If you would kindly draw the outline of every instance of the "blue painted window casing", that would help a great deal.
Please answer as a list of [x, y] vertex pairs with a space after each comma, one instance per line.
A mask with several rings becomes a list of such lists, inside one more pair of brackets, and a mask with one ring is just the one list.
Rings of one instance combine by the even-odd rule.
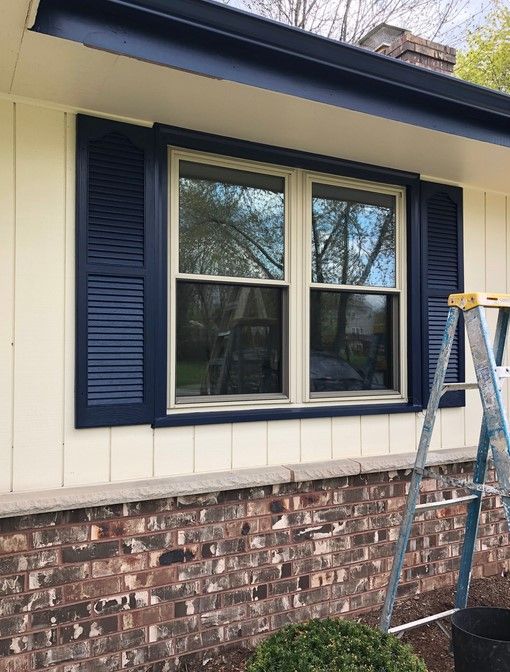
[[[160, 125], [145, 128], [79, 115], [77, 153], [77, 280], [76, 427], [84, 427], [151, 423], [154, 427], [279, 419], [415, 412], [420, 411], [427, 396], [436, 336], [442, 315], [438, 305], [450, 291], [462, 290], [462, 190], [421, 182], [418, 175], [343, 160]], [[403, 186], [407, 193], [408, 403], [402, 403], [313, 405], [305, 407], [253, 408], [240, 411], [214, 410], [167, 413], [168, 169], [168, 145], [371, 181]], [[451, 376], [463, 375], [463, 340], [460, 332]], [[441, 254], [455, 265], [451, 275], [443, 278]], [[458, 395], [446, 405], [464, 405], [463, 396]]]

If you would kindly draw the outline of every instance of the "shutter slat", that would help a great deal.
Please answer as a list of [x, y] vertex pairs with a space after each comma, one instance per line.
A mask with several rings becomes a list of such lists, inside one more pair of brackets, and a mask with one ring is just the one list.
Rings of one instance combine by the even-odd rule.
[[78, 228], [77, 377], [76, 423], [77, 427], [145, 423], [153, 420], [153, 393], [150, 351], [147, 345], [150, 327], [147, 307], [151, 299], [151, 261], [147, 254], [152, 244], [151, 212], [152, 134], [150, 129], [78, 115]]
[[[424, 240], [424, 348], [424, 373], [423, 377], [424, 389], [424, 403], [427, 403], [441, 346], [448, 312], [447, 299], [450, 293], [463, 291], [462, 245], [462, 192], [459, 188], [440, 184], [422, 183], [422, 200], [421, 209]], [[459, 325], [452, 348], [449, 364], [446, 374], [446, 382], [458, 382], [464, 379], [464, 350], [463, 327]], [[441, 406], [460, 406], [464, 404], [464, 393], [450, 393], [443, 398]]]

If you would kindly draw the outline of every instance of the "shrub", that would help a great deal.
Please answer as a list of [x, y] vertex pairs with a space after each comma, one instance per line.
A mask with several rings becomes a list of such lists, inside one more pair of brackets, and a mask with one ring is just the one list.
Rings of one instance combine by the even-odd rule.
[[424, 663], [412, 652], [411, 648], [394, 637], [362, 624], [347, 620], [324, 619], [326, 620], [312, 620], [306, 623], [287, 626], [264, 641], [257, 647], [247, 666], [247, 672], [427, 672]]

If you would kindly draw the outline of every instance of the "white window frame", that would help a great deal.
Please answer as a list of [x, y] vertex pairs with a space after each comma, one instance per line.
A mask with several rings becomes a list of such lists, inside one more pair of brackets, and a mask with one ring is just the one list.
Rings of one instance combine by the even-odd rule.
[[[392, 401], [407, 402], [406, 274], [405, 205], [405, 189], [400, 187], [334, 176], [317, 172], [173, 147], [168, 147], [169, 189], [168, 227], [169, 231], [168, 259], [169, 279], [167, 302], [168, 334], [167, 412], [173, 414], [205, 411], [244, 410], [248, 408], [269, 409], [289, 407], [304, 408], [317, 403], [330, 406], [342, 406], [358, 404], [375, 405]], [[309, 387], [310, 305], [310, 289], [315, 288], [333, 288], [330, 284], [324, 285], [312, 283], [311, 230], [311, 191], [313, 182], [352, 187], [396, 196], [396, 288], [387, 288], [347, 286], [352, 290], [399, 295], [399, 323], [397, 352], [400, 389], [394, 392], [360, 393], [353, 395], [311, 396]], [[253, 395], [239, 398], [227, 397], [216, 397], [209, 399], [177, 401], [175, 389], [176, 323], [176, 284], [179, 279], [191, 281], [220, 282], [246, 285], [279, 286], [287, 289], [287, 315], [283, 315], [284, 330], [283, 345], [283, 365], [285, 393], [276, 395]], [[285, 223], [284, 280], [278, 280], [179, 273], [179, 161], [189, 161], [250, 172], [274, 175], [285, 179]], [[346, 287], [333, 285], [337, 289]]]

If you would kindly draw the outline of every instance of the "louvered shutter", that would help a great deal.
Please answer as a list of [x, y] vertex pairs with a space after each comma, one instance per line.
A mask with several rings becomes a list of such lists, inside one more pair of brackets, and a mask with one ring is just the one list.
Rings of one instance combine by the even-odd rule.
[[148, 423], [153, 420], [153, 369], [151, 359], [151, 318], [153, 259], [153, 190], [152, 129], [78, 115], [77, 124], [77, 258], [76, 427], [84, 427]]
[[[421, 202], [423, 290], [423, 357], [424, 361], [423, 380], [423, 403], [427, 403], [436, 367], [448, 311], [447, 298], [450, 293], [463, 291], [462, 189], [453, 186], [422, 182], [421, 187]], [[462, 318], [454, 342], [445, 382], [458, 382], [464, 380], [464, 334]], [[441, 403], [443, 407], [463, 406], [465, 402], [464, 392], [446, 394]]]

